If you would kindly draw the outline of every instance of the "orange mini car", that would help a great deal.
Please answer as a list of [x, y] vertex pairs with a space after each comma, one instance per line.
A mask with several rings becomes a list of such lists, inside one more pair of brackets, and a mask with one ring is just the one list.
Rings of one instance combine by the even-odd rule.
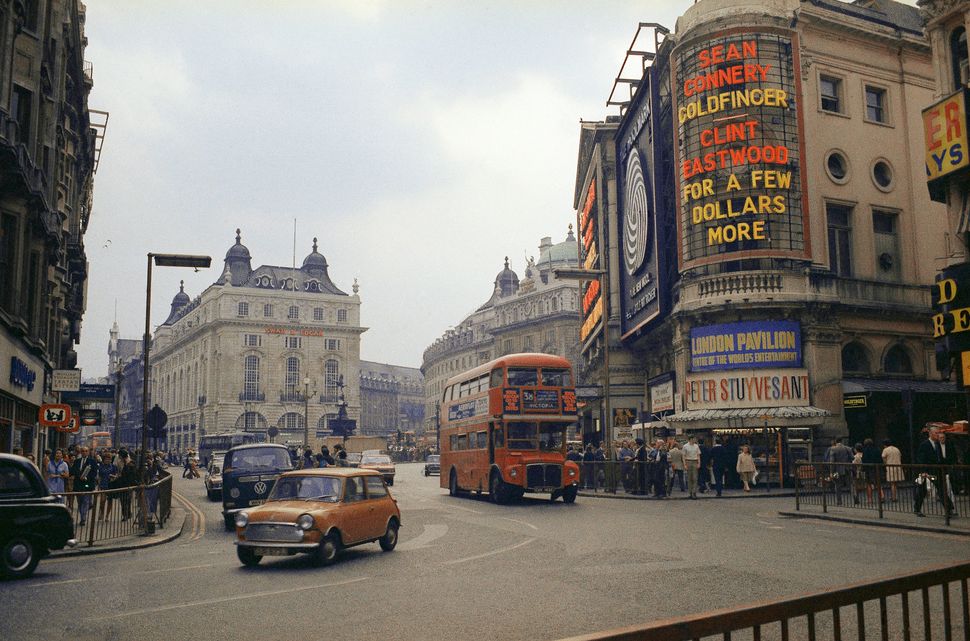
[[384, 551], [392, 551], [396, 545], [401, 521], [400, 510], [380, 474], [371, 470], [335, 467], [289, 471], [280, 476], [264, 504], [237, 513], [235, 517], [237, 556], [245, 566], [256, 566], [264, 556], [283, 556], [301, 553], [311, 554], [320, 564], [331, 564], [343, 548], [376, 541]]

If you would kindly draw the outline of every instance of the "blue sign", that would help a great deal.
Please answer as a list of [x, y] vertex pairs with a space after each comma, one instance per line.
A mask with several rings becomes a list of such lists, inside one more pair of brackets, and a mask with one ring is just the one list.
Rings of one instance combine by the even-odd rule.
[[29, 391], [33, 391], [34, 385], [36, 378], [36, 373], [28, 367], [28, 365], [15, 356], [11, 357], [11, 365], [9, 381], [13, 386], [24, 387]]
[[67, 392], [61, 392], [61, 398], [62, 402], [82, 401], [114, 401], [115, 397], [115, 385], [109, 384], [83, 384], [82, 382], [79, 391]]
[[555, 390], [530, 390], [524, 389], [522, 392], [522, 406], [524, 411], [533, 410], [549, 411], [560, 409], [558, 392]]
[[802, 366], [802, 354], [800, 328], [798, 321], [750, 321], [691, 328], [690, 372], [760, 368], [794, 368]]

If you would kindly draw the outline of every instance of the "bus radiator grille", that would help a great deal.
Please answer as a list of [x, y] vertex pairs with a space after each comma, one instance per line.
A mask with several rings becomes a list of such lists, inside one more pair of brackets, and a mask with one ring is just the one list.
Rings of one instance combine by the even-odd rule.
[[561, 487], [562, 477], [562, 466], [555, 464], [532, 464], [526, 466], [526, 479], [528, 488], [557, 488]]

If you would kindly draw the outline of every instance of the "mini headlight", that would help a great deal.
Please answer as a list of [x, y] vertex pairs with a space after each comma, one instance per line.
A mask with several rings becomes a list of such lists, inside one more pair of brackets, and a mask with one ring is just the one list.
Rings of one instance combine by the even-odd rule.
[[308, 530], [314, 526], [314, 520], [312, 516], [308, 514], [303, 514], [298, 517], [296, 522], [298, 527], [304, 530]]
[[574, 469], [570, 468], [569, 471], [569, 475], [571, 476], [575, 476], [576, 472]]
[[510, 476], [513, 478], [517, 477], [517, 471], [515, 468], [511, 468], [510, 472]]
[[245, 512], [237, 512], [235, 519], [235, 523], [236, 527], [241, 527], [239, 528], [245, 527], [248, 523], [248, 514]]

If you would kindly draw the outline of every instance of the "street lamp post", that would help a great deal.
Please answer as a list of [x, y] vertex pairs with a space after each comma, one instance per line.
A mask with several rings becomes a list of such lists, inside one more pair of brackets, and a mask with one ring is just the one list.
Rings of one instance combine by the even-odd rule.
[[304, 400], [305, 411], [304, 416], [305, 420], [304, 439], [303, 448], [305, 453], [308, 447], [309, 435], [309, 397], [312, 395], [316, 395], [317, 391], [309, 392], [309, 387], [311, 381], [309, 377], [305, 377], [303, 382], [305, 387]]
[[603, 332], [605, 348], [602, 381], [604, 393], [603, 405], [604, 413], [604, 449], [608, 458], [612, 456], [611, 413], [610, 384], [610, 337], [609, 320], [610, 316], [608, 272], [602, 269], [556, 269], [552, 271], [555, 277], [561, 279], [585, 281], [599, 280], [600, 291], [603, 298]]
[[153, 264], [160, 266], [187, 267], [198, 269], [210, 267], [212, 257], [208, 256], [177, 254], [157, 254], [149, 252], [147, 256], [147, 275], [145, 325], [143, 340], [143, 407], [141, 449], [139, 460], [140, 477], [144, 481], [146, 477], [147, 467], [148, 431], [147, 419], [149, 406], [149, 374], [150, 332], [150, 313], [152, 277], [152, 268]]

